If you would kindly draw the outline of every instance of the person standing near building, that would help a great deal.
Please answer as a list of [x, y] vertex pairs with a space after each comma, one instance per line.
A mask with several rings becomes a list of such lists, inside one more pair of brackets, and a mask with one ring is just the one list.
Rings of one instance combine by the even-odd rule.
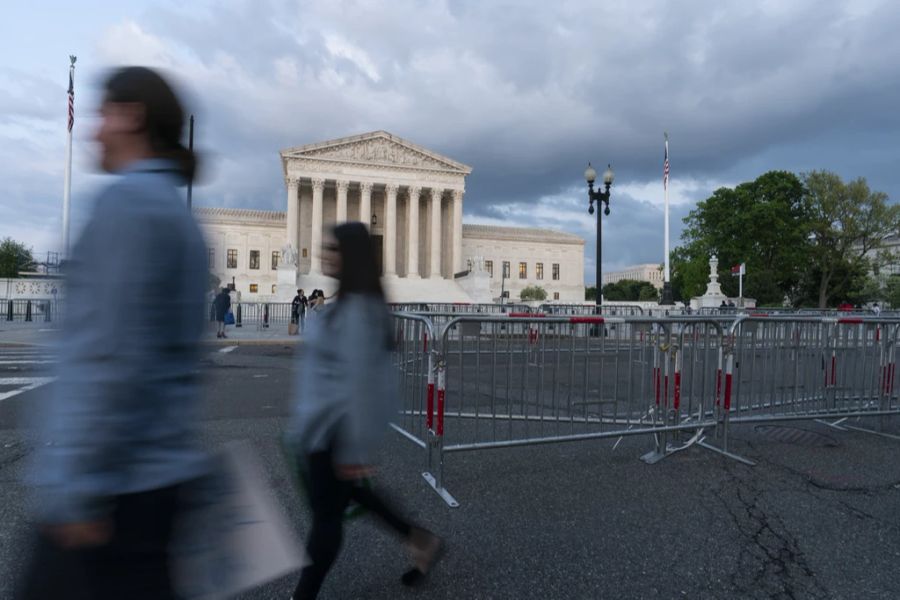
[[296, 325], [301, 332], [305, 325], [306, 312], [308, 305], [308, 300], [304, 293], [304, 289], [298, 289], [297, 294], [292, 301], [291, 310], [291, 322]]
[[294, 412], [286, 436], [295, 456], [313, 516], [306, 550], [312, 563], [304, 568], [292, 600], [308, 600], [317, 597], [321, 585], [338, 554], [342, 539], [344, 512], [350, 502], [355, 501], [385, 522], [408, 545], [414, 566], [401, 577], [404, 584], [414, 584], [429, 572], [440, 555], [442, 544], [440, 538], [423, 528], [411, 524], [363, 481], [375, 473], [375, 454], [395, 411], [398, 388], [391, 360], [393, 343], [392, 318], [385, 302], [369, 233], [362, 223], [350, 222], [336, 226], [323, 251], [323, 267], [327, 275], [339, 280], [338, 297], [309, 325], [308, 349], [329, 348], [321, 352], [306, 351], [299, 363]]
[[144, 600], [176, 598], [170, 568], [172, 534], [183, 513], [184, 490], [207, 472], [208, 460], [199, 443], [200, 392], [197, 372], [208, 276], [205, 242], [177, 187], [194, 177], [195, 158], [181, 142], [185, 119], [182, 106], [169, 84], [156, 72], [139, 66], [116, 69], [105, 82], [98, 133], [102, 169], [117, 176], [99, 197], [67, 264], [68, 314], [62, 333], [57, 384], [47, 406], [35, 415], [41, 435], [28, 478], [34, 497], [37, 543], [19, 595], [22, 599], [83, 598]]
[[226, 317], [231, 306], [230, 291], [228, 288], [222, 288], [220, 292], [216, 297], [213, 304], [214, 304], [215, 316], [217, 324], [217, 338], [225, 338], [227, 337], [225, 333]]

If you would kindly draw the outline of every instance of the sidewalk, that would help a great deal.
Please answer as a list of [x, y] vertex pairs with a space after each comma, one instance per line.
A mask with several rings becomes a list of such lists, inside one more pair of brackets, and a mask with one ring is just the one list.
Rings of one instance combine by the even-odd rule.
[[[226, 329], [227, 338], [223, 339], [216, 338], [215, 324], [206, 323], [201, 338], [201, 343], [216, 345], [237, 345], [296, 344], [302, 342], [302, 335], [288, 336], [286, 324], [274, 324], [267, 328], [260, 329], [256, 324], [241, 327], [229, 326]], [[21, 345], [48, 346], [54, 344], [61, 330], [61, 325], [57, 322], [46, 323], [42, 322], [0, 321], [0, 345]]]
[[292, 336], [288, 335], [288, 324], [273, 324], [266, 328], [259, 328], [257, 324], [247, 325], [240, 327], [232, 325], [226, 326], [227, 339], [216, 338], [216, 329], [214, 323], [210, 323], [205, 327], [201, 342], [205, 344], [222, 345], [255, 345], [278, 344], [296, 344], [301, 342], [303, 338], [302, 334]]

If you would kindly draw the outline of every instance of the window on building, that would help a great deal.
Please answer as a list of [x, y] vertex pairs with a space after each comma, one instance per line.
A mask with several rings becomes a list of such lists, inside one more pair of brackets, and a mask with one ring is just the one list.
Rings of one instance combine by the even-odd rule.
[[208, 248], [208, 268], [212, 270], [215, 266], [215, 248]]
[[560, 299], [560, 295], [559, 292], [554, 292], [553, 298], [554, 300], [558, 300]]
[[536, 263], [536, 279], [541, 280], [543, 280], [544, 274], [543, 263]]
[[237, 267], [238, 256], [237, 255], [237, 249], [227, 249], [227, 268], [232, 269], [236, 269]]
[[271, 289], [271, 294], [275, 294], [276, 292], [277, 284], [272, 284]]
[[302, 251], [302, 258], [307, 258], [308, 256], [308, 250], [307, 248], [303, 248]]
[[260, 267], [260, 250], [250, 250], [249, 268], [253, 270], [258, 270]]
[[502, 266], [502, 276], [504, 279], [510, 277], [510, 272], [511, 268], [510, 263], [509, 261], [503, 261]]
[[491, 260], [485, 260], [484, 264], [485, 268], [485, 270], [489, 273], [492, 278], [493, 276], [493, 261]]
[[250, 293], [258, 293], [258, 284], [253, 283], [249, 285], [249, 289]]
[[523, 262], [519, 262], [519, 279], [527, 279], [527, 263]]
[[278, 268], [279, 264], [280, 256], [280, 252], [278, 251], [274, 251], [272, 252], [271, 261], [271, 268], [272, 270], [276, 270]]
[[557, 263], [553, 263], [552, 266], [552, 279], [556, 281], [560, 279], [560, 265]]

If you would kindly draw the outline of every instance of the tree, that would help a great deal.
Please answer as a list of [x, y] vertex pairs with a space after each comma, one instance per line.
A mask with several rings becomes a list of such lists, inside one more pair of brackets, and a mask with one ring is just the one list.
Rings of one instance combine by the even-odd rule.
[[15, 241], [9, 237], [0, 241], [0, 277], [5, 278], [16, 278], [21, 272], [30, 270], [35, 268], [35, 262], [31, 250], [21, 243]]
[[770, 171], [751, 182], [742, 183], [734, 188], [720, 188], [709, 198], [703, 201], [685, 218], [684, 245], [676, 249], [671, 256], [673, 290], [683, 302], [704, 292], [708, 280], [710, 256], [717, 255], [721, 269], [719, 280], [725, 293], [730, 296], [738, 296], [738, 280], [730, 276], [730, 266], [746, 263], [747, 273], [744, 279], [744, 295], [755, 298], [762, 304], [780, 304], [785, 296], [795, 297], [806, 265], [808, 246], [808, 219], [803, 182], [792, 173], [781, 171]]
[[658, 291], [649, 282], [624, 279], [614, 283], [605, 285], [602, 289], [603, 296], [605, 300], [614, 301], [637, 301], [658, 300]]
[[541, 286], [530, 286], [523, 289], [520, 293], [520, 299], [523, 301], [544, 301], [547, 297], [547, 293]]
[[886, 193], [871, 191], [863, 177], [845, 184], [838, 175], [827, 171], [813, 171], [804, 175], [806, 209], [809, 215], [809, 240], [810, 244], [808, 277], [806, 281], [807, 295], [814, 293], [818, 306], [822, 309], [834, 300], [849, 300], [854, 277], [859, 278], [859, 274], [867, 272], [884, 244], [884, 240], [900, 228], [900, 206], [888, 206]]
[[596, 301], [597, 291], [597, 286], [590, 286], [585, 288], [585, 301]]

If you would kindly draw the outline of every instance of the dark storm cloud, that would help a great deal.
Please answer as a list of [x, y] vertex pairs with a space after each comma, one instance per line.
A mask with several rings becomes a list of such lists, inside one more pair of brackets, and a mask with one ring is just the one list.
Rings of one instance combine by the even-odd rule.
[[900, 101], [898, 70], [900, 13], [888, 1], [716, 3], [700, 2], [424, 2], [416, 0], [336, 2], [240, 1], [150, 8], [97, 34], [99, 56], [107, 61], [151, 63], [175, 71], [192, 92], [198, 116], [198, 144], [207, 155], [207, 176], [194, 194], [203, 204], [282, 209], [284, 195], [278, 149], [382, 128], [472, 166], [465, 202], [466, 217], [490, 219], [513, 211], [517, 222], [568, 229], [592, 241], [591, 229], [580, 220], [551, 220], [528, 207], [569, 194], [585, 219], [582, 173], [586, 162], [612, 163], [617, 174], [608, 256], [611, 263], [660, 261], [662, 132], [670, 132], [673, 182], [687, 182], [672, 216], [674, 246], [683, 214], [718, 185], [752, 179], [767, 169], [831, 168], [846, 177], [866, 176], [873, 187], [897, 196], [900, 190], [893, 147], [900, 121], [895, 107]]

